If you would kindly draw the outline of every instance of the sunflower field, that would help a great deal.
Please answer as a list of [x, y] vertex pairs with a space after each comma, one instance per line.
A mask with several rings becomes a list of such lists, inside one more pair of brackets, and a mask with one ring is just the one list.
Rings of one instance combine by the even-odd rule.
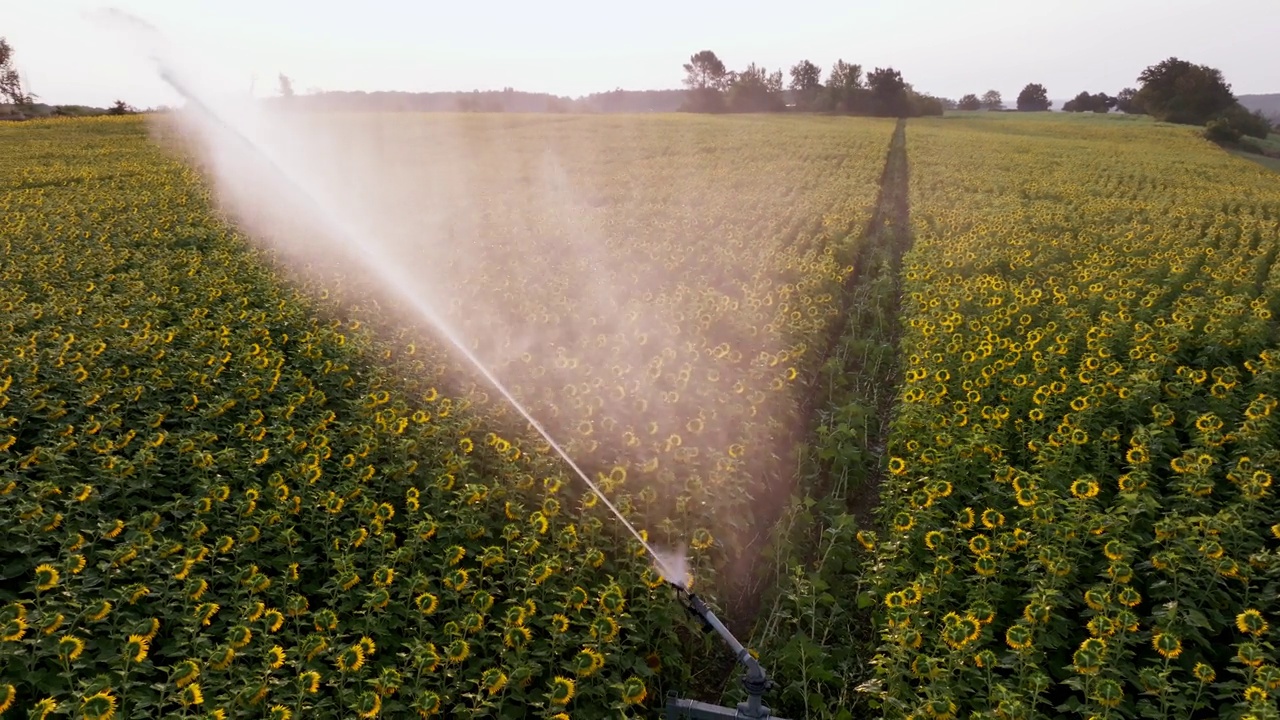
[[1106, 119], [985, 116], [911, 122], [907, 134], [913, 243], [903, 268], [903, 383], [892, 432], [877, 533], [865, 531], [879, 636], [870, 690], [883, 717], [902, 718], [1275, 718], [1279, 694], [1280, 510], [1273, 485], [1279, 462], [1276, 411], [1280, 398], [1280, 263], [1280, 177], [1230, 157], [1184, 128]]
[[[642, 550], [458, 357], [365, 277], [260, 247], [227, 223], [198, 167], [127, 118], [38, 122], [0, 127], [0, 600], [0, 714], [34, 718], [261, 717], [611, 717], [651, 714], [668, 690], [719, 689], [708, 668], [723, 649], [694, 635]], [[720, 589], [743, 586], [743, 546], [778, 514], [765, 500], [789, 491], [784, 440], [803, 430], [806, 385], [822, 365], [893, 125], [884, 121], [675, 118], [471, 118], [445, 121], [403, 115], [369, 119], [379, 137], [431, 138], [446, 121], [459, 145], [396, 144], [425, 163], [463, 151], [478, 169], [450, 191], [488, 198], [473, 214], [433, 218], [436, 232], [496, 239], [448, 260], [448, 316], [649, 538], [673, 546], [687, 541], [698, 586], [714, 601]], [[485, 192], [487, 174], [527, 172], [551, 155], [574, 181], [526, 194], [513, 182]], [[585, 234], [598, 255], [566, 251]], [[606, 300], [574, 294], [584, 287], [610, 289]]]

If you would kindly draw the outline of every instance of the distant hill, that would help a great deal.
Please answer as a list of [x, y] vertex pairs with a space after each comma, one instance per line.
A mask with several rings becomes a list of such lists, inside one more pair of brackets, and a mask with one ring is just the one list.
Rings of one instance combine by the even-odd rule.
[[84, 117], [108, 114], [108, 109], [77, 105], [50, 105], [42, 103], [36, 103], [31, 105], [18, 106], [10, 104], [0, 104], [0, 120], [22, 120], [55, 117]]
[[1241, 95], [1237, 97], [1241, 105], [1250, 110], [1260, 110], [1263, 115], [1273, 118], [1280, 118], [1280, 93]]
[[618, 90], [573, 98], [508, 89], [503, 91], [442, 92], [387, 92], [333, 91], [283, 98], [270, 98], [272, 103], [289, 103], [297, 107], [310, 110], [336, 110], [434, 112], [671, 112], [678, 111], [685, 102], [686, 90], [629, 91]]
[[[425, 112], [529, 112], [622, 113], [674, 112], [682, 109], [688, 92], [680, 89], [632, 91], [619, 89], [575, 98], [507, 89], [502, 91], [442, 92], [360, 91], [324, 91], [287, 98], [273, 97], [263, 99], [271, 104], [287, 104], [299, 109], [325, 111]], [[66, 105], [55, 106], [39, 103], [22, 107], [0, 104], [0, 120], [25, 120], [57, 116], [78, 117], [108, 114], [107, 108]]]

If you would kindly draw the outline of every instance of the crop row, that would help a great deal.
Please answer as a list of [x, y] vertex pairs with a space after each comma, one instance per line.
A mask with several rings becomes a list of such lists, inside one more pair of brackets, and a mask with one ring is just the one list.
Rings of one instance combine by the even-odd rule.
[[1274, 410], [1280, 401], [1280, 356], [1275, 318], [1280, 309], [1280, 181], [1175, 128], [1055, 119], [974, 119], [912, 123], [908, 131], [914, 247], [904, 265], [904, 381], [891, 440], [879, 535], [863, 533], [878, 604], [875, 696], [885, 717], [1273, 717], [1280, 680], [1276, 650], [1280, 532], [1273, 477], [1279, 458]]

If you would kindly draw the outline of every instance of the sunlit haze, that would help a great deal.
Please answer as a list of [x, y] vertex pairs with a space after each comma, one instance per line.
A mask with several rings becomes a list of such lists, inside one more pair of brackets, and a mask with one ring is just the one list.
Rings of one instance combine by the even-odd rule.
[[920, 91], [953, 98], [994, 88], [1011, 100], [1028, 81], [1045, 84], [1052, 98], [1070, 97], [1082, 90], [1113, 92], [1133, 84], [1141, 69], [1172, 55], [1221, 69], [1237, 94], [1280, 91], [1280, 76], [1272, 51], [1280, 26], [1273, 0], [1222, 0], [1209, 9], [1203, 0], [1056, 0], [1047, 2], [903, 0], [697, 3], [662, 0], [623, 6], [580, 0], [551, 0], [539, 3], [431, 3], [373, 0], [360, 4], [330, 1], [165, 0], [5, 0], [0, 34], [8, 38], [29, 88], [45, 103], [106, 105], [119, 98], [137, 107], [176, 103], [178, 99], [118, 37], [97, 30], [82, 13], [110, 4], [150, 21], [189, 51], [217, 58], [218, 74], [227, 85], [265, 95], [276, 92], [278, 72], [289, 75], [299, 93], [313, 89], [433, 91], [513, 88], [571, 96], [622, 88], [636, 90], [680, 87], [686, 58], [701, 49], [713, 49], [732, 70], [752, 62], [783, 70], [805, 57], [827, 69], [838, 57], [870, 67], [894, 66]]
[[[256, 242], [279, 251], [280, 267], [338, 288], [359, 288], [389, 315], [430, 331], [483, 387], [476, 402], [504, 401], [495, 418], [512, 408], [546, 442], [539, 455], [556, 454], [622, 523], [672, 582], [690, 582], [682, 549], [742, 530], [743, 509], [712, 519], [702, 500], [680, 500], [680, 493], [742, 491], [753, 477], [766, 476], [773, 447], [796, 428], [799, 404], [793, 361], [809, 347], [750, 319], [776, 302], [751, 303], [751, 288], [777, 288], [776, 311], [800, 321], [830, 312], [789, 303], [806, 281], [788, 282], [759, 271], [780, 248], [776, 243], [744, 242], [755, 215], [717, 222], [718, 243], [697, 246], [708, 228], [685, 222], [652, 222], [701, 197], [720, 172], [718, 156], [706, 154], [677, 169], [663, 152], [636, 141], [623, 148], [602, 145], [598, 129], [576, 124], [540, 129], [542, 140], [515, 153], [529, 119], [494, 114], [469, 123], [459, 115], [432, 115], [402, 124], [404, 116], [294, 113], [288, 103], [265, 103], [207, 84], [208, 67], [181, 42], [126, 12], [102, 12], [96, 21], [154, 64], [152, 71], [186, 102], [186, 112], [152, 116], [151, 130], [165, 143], [182, 143], [217, 193], [217, 201]], [[674, 541], [655, 547], [625, 518], [630, 499], [614, 507], [603, 488], [627, 482], [629, 466], [646, 502], [681, 507], [685, 526], [666, 525]], [[800, 240], [792, 260], [834, 283], [839, 267], [832, 252], [819, 254]], [[697, 146], [707, 126], [687, 124], [652, 137]], [[774, 179], [760, 177], [734, 188], [743, 197], [770, 188]], [[775, 203], [778, 215], [791, 198], [771, 192], [754, 207]], [[608, 208], [625, 206], [646, 220], [640, 226]], [[756, 414], [767, 419], [765, 437], [750, 434]], [[635, 134], [634, 118], [619, 118], [618, 130]], [[654, 247], [681, 248], [664, 261]], [[734, 269], [729, 257], [757, 260]], [[686, 312], [670, 300], [690, 302]]]

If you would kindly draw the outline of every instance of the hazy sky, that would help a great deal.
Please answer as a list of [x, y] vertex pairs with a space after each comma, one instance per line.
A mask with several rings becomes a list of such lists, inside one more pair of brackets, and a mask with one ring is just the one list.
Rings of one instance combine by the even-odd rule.
[[225, 83], [248, 90], [255, 76], [258, 95], [275, 93], [277, 72], [292, 76], [296, 90], [455, 90], [515, 88], [574, 96], [616, 88], [639, 89], [680, 87], [683, 63], [697, 50], [712, 48], [731, 69], [753, 61], [775, 70], [807, 57], [826, 69], [838, 57], [870, 67], [894, 66], [919, 90], [949, 97], [996, 88], [1010, 101], [1028, 81], [1046, 84], [1051, 98], [1069, 98], [1081, 90], [1114, 92], [1131, 84], [1144, 67], [1172, 55], [1221, 69], [1238, 94], [1280, 91], [1280, 7], [1275, 0], [813, 0], [762, 1], [652, 0], [640, 3], [613, 3], [596, 0], [487, 1], [329, 0], [0, 0], [0, 36], [7, 37], [31, 89], [45, 102], [105, 105], [119, 97], [136, 106], [176, 103], [177, 98], [151, 72], [131, 39], [100, 30], [82, 12], [110, 6], [129, 11], [159, 27], [179, 46], [215, 60], [206, 64]]

